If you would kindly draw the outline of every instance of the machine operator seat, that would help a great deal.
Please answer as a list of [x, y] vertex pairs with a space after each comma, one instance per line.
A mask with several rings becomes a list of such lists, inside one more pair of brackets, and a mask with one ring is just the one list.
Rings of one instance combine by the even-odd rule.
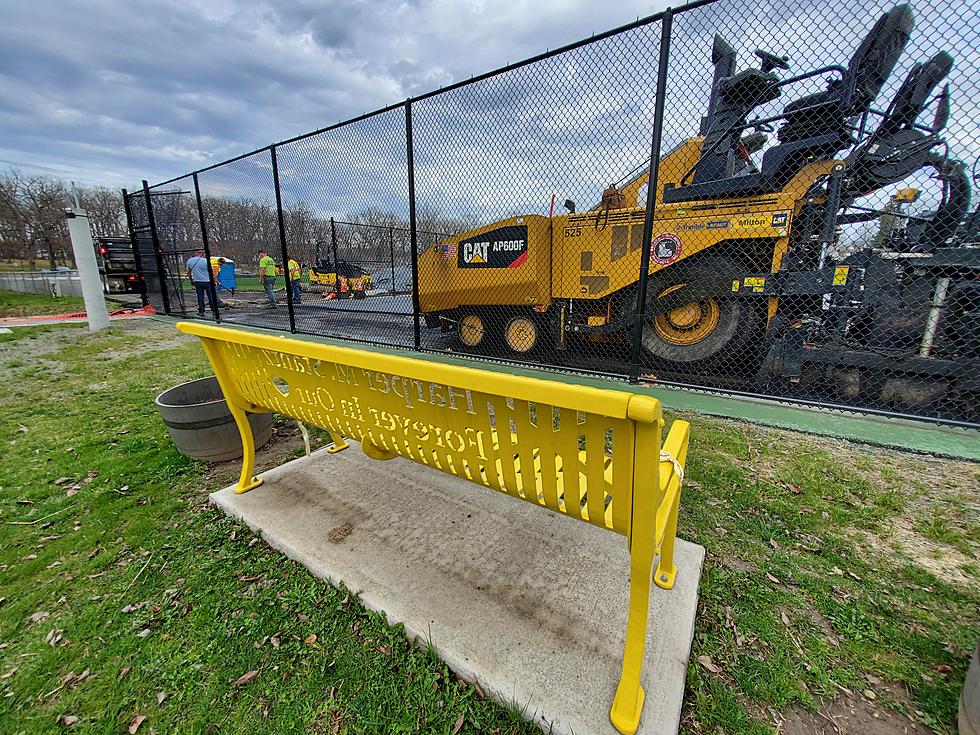
[[934, 168], [948, 192], [941, 207], [923, 228], [918, 241], [926, 250], [939, 246], [953, 234], [966, 212], [970, 199], [970, 186], [960, 163], [934, 151], [942, 142], [940, 134], [947, 124], [949, 112], [949, 90], [946, 84], [938, 97], [932, 124], [926, 129], [917, 126], [917, 120], [933, 98], [934, 91], [953, 68], [953, 57], [942, 50], [925, 62], [915, 64], [905, 79], [876, 130], [846, 158], [847, 175], [843, 201], [848, 204], [861, 196], [901, 181], [917, 170], [928, 166]]
[[930, 100], [936, 87], [946, 78], [953, 66], [953, 59], [947, 52], [941, 51], [924, 63], [916, 63], [910, 71], [892, 101], [880, 124], [868, 138], [847, 157], [848, 180], [845, 195], [851, 197], [859, 196], [899, 181], [926, 164], [929, 151], [940, 141], [938, 135], [946, 125], [949, 111], [948, 86], [939, 94], [937, 109], [929, 132], [915, 128], [916, 122]]
[[[866, 112], [891, 73], [908, 41], [914, 24], [912, 9], [904, 4], [895, 7], [880, 17], [855, 51], [842, 80], [833, 80], [824, 91], [795, 100], [784, 108], [785, 121], [777, 133], [780, 143], [764, 153], [760, 172], [740, 176], [705, 180], [699, 175], [700, 161], [692, 184], [678, 187], [666, 184], [662, 201], [669, 203], [708, 199], [755, 196], [780, 191], [809, 161], [825, 159], [854, 143], [848, 127], [848, 119]], [[731, 125], [731, 121], [716, 117], [713, 123]], [[701, 149], [706, 150], [710, 130]], [[745, 126], [744, 115], [738, 125]]]

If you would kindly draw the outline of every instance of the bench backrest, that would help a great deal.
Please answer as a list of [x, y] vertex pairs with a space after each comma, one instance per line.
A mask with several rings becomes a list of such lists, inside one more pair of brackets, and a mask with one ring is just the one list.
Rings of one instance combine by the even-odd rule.
[[341, 346], [285, 338], [198, 323], [180, 323], [180, 330], [201, 337], [223, 386], [237, 393], [229, 398], [250, 411], [275, 411], [360, 441], [366, 453], [380, 459], [400, 456], [628, 536], [634, 483], [634, 459], [638, 428], [649, 457], [643, 484], [656, 493], [662, 491], [657, 477], [662, 420], [660, 402], [649, 396], [486, 370]]

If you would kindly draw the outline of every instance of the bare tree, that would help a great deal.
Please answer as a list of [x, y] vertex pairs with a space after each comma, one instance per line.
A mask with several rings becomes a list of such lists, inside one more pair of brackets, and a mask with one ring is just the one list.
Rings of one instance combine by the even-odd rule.
[[126, 230], [124, 207], [121, 192], [112, 190], [105, 187], [84, 187], [79, 189], [79, 196], [82, 207], [87, 211], [93, 234], [97, 237], [112, 237], [125, 236]]

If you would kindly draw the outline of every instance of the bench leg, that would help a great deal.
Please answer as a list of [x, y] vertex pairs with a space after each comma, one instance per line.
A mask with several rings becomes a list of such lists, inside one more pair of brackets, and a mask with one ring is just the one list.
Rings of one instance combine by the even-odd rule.
[[610, 720], [617, 730], [625, 735], [633, 735], [638, 728], [645, 697], [644, 691], [640, 684], [640, 677], [644, 655], [648, 617], [651, 572], [654, 554], [653, 539], [634, 539], [634, 544], [642, 548], [634, 548], [631, 554], [629, 610], [622, 673], [610, 713]]
[[255, 454], [255, 448], [254, 439], [247, 414], [244, 410], [234, 405], [229, 400], [228, 405], [239, 430], [243, 446], [243, 463], [239, 480], [234, 490], [235, 494], [242, 494], [261, 485], [264, 480], [254, 476]]
[[672, 589], [676, 578], [677, 568], [674, 562], [674, 548], [679, 505], [680, 489], [679, 486], [673, 497], [667, 521], [663, 540], [661, 545], [659, 561], [654, 577], [654, 581], [657, 586], [667, 590]]
[[331, 446], [327, 448], [328, 453], [337, 453], [349, 447], [349, 444], [344, 439], [341, 434], [328, 430], [328, 433], [332, 442]]

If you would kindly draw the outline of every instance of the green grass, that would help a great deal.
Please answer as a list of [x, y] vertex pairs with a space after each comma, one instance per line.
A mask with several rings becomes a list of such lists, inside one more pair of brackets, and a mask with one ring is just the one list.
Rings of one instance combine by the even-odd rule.
[[[0, 396], [0, 531], [0, 732], [50, 733], [61, 716], [79, 717], [71, 732], [123, 733], [137, 715], [148, 717], [140, 732], [237, 733], [451, 733], [462, 715], [461, 733], [532, 733], [538, 730], [457, 680], [425, 647], [413, 645], [349, 593], [321, 582], [206, 504], [206, 492], [233, 482], [237, 467], [207, 468], [176, 453], [151, 403], [156, 391], [210, 372], [199, 345], [160, 323], [139, 320], [94, 336], [79, 327], [38, 327], [1, 336], [0, 357], [6, 388]], [[849, 691], [876, 690], [876, 705], [900, 709], [940, 732], [953, 733], [956, 699], [978, 628], [976, 466], [839, 449], [806, 438], [695, 417], [679, 534], [707, 547], [682, 726], [684, 733], [761, 733], [775, 730], [769, 710], [787, 716]], [[909, 537], [929, 546], [932, 557], [926, 567], [909, 555]], [[301, 452], [294, 438], [277, 440], [278, 460]], [[909, 698], [891, 698], [876, 680], [907, 687]], [[250, 670], [259, 672], [249, 684], [233, 684]], [[717, 673], [697, 662], [707, 656]]]
[[0, 317], [25, 316], [70, 313], [84, 310], [84, 303], [82, 298], [69, 296], [58, 298], [42, 295], [29, 294], [0, 290]]
[[[362, 606], [355, 596], [320, 582], [206, 505], [204, 490], [230, 483], [235, 468], [226, 467], [213, 477], [174, 450], [152, 405], [152, 396], [164, 387], [209, 373], [200, 347], [190, 339], [142, 353], [147, 340], [175, 339], [171, 327], [142, 321], [96, 336], [77, 329], [19, 331], [21, 341], [4, 343], [6, 389], [0, 399], [0, 433], [5, 460], [0, 466], [0, 521], [4, 532], [0, 564], [0, 731], [49, 734], [63, 715], [80, 718], [74, 731], [118, 733], [140, 714], [159, 732], [449, 732], [463, 714], [463, 732], [534, 733], [518, 715], [480, 698], [474, 688], [459, 683], [442, 663]], [[232, 683], [253, 669], [259, 673], [251, 683], [238, 687]], [[91, 676], [76, 684], [64, 677], [89, 670]], [[31, 623], [31, 615], [47, 613], [43, 620]]]
[[[793, 704], [813, 709], [819, 697], [834, 697], [845, 691], [879, 690], [876, 680], [905, 686], [909, 701], [878, 695], [877, 702], [906, 712], [938, 731], [953, 733], [958, 694], [978, 631], [977, 538], [977, 497], [980, 469], [960, 462], [969, 509], [938, 498], [924, 503], [940, 483], [929, 485], [930, 472], [915, 472], [916, 458], [894, 452], [876, 459], [880, 471], [859, 468], [865, 458], [860, 451], [822, 449], [805, 439], [777, 432], [752, 439], [752, 432], [730, 426], [716, 427], [695, 418], [679, 535], [703, 543], [708, 550], [692, 657], [707, 655], [724, 671], [716, 676], [694, 662], [689, 668], [688, 701], [705, 702], [703, 712], [694, 707], [695, 730], [706, 731], [720, 725], [729, 731], [763, 703], [780, 711]], [[923, 518], [923, 538], [939, 542], [934, 555], [947, 559], [948, 578], [928, 571], [910, 555], [913, 551], [882, 553], [887, 543], [869, 545], [869, 537], [888, 542], [905, 514]], [[734, 697], [718, 698], [719, 679]], [[956, 552], [969, 557], [969, 562], [958, 562]]]
[[[256, 292], [260, 292], [264, 291], [264, 286], [259, 283], [257, 276], [238, 276], [236, 279], [236, 291]], [[182, 286], [184, 291], [193, 292], [195, 291], [194, 285], [190, 281], [184, 280]], [[277, 288], [282, 288], [284, 285], [284, 277], [278, 276], [276, 283]], [[227, 294], [226, 290], [221, 292]]]

